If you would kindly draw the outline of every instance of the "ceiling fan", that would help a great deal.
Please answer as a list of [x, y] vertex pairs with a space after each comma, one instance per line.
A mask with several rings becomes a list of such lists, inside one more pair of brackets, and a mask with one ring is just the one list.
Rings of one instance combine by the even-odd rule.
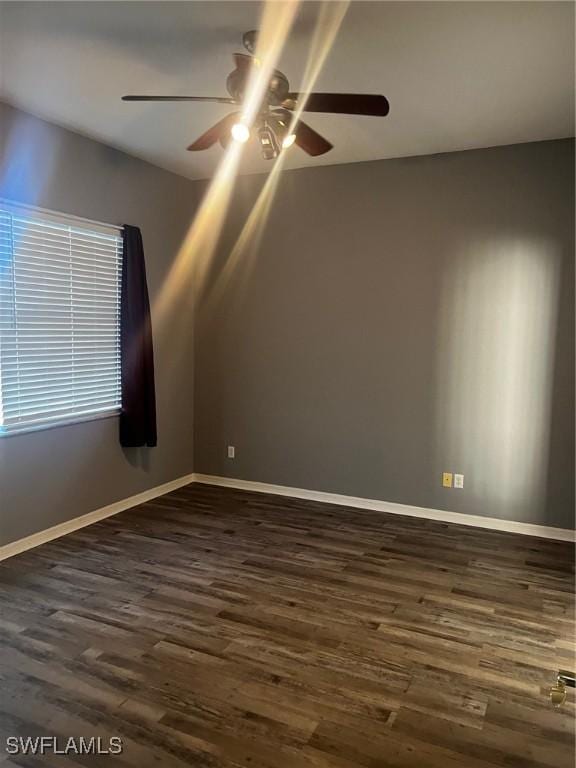
[[[252, 129], [257, 136], [264, 159], [275, 159], [281, 151], [295, 144], [312, 156], [321, 155], [331, 150], [333, 145], [300, 119], [295, 126], [291, 125], [293, 112], [303, 102], [303, 111], [310, 112], [378, 116], [386, 116], [389, 111], [389, 103], [383, 95], [362, 94], [318, 93], [303, 94], [291, 92], [288, 79], [282, 72], [274, 69], [267, 90]], [[125, 101], [168, 102], [212, 102], [242, 106], [252, 67], [260, 64], [254, 55], [258, 31], [253, 30], [243, 34], [243, 44], [249, 54], [237, 53], [233, 55], [236, 67], [227, 77], [226, 87], [230, 97], [128, 95], [121, 97]], [[250, 127], [242, 121], [242, 111], [234, 111], [215, 124], [188, 147], [191, 152], [208, 149], [218, 141], [225, 148], [231, 139], [241, 143], [247, 142], [251, 135]]]

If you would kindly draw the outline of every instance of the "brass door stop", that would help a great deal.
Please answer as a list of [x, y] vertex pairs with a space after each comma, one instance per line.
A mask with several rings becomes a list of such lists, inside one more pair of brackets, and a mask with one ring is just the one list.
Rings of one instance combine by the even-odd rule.
[[558, 672], [556, 684], [550, 689], [549, 693], [552, 704], [556, 707], [560, 707], [566, 700], [566, 688], [569, 687], [575, 688], [575, 678], [574, 673], [562, 670]]

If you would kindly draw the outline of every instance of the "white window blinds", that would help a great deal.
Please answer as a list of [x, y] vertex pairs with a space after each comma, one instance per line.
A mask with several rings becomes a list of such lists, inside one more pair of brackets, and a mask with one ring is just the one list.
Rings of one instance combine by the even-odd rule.
[[67, 217], [29, 209], [17, 209], [0, 202], [0, 434], [90, 418], [118, 411], [120, 406], [120, 382], [119, 327], [122, 242], [118, 228], [88, 223]]

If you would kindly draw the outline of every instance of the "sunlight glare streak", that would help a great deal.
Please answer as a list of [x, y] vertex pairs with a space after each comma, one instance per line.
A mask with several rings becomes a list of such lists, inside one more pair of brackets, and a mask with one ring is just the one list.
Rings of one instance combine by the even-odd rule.
[[293, 114], [288, 133], [292, 133], [303, 112], [308, 97], [315, 85], [319, 75], [333, 46], [343, 20], [347, 12], [351, 0], [326, 0], [321, 5], [308, 55], [307, 62], [299, 93], [304, 97], [299, 99]]
[[[210, 298], [217, 301], [234, 273], [241, 263], [242, 269], [241, 279], [245, 285], [251, 273], [276, 191], [287, 155], [283, 150], [276, 160], [251, 212], [212, 289]], [[308, 55], [300, 93], [305, 97], [300, 99], [293, 113], [287, 135], [292, 134], [305, 106], [306, 100], [313, 88], [334, 42], [351, 0], [335, 1], [328, 0], [321, 5]]]
[[243, 107], [243, 121], [250, 129], [259, 112], [267, 91], [269, 82], [277, 65], [281, 53], [289, 34], [300, 4], [300, 0], [288, 0], [288, 2], [275, 2], [268, 0], [264, 7], [259, 28], [256, 46], [255, 55], [258, 65], [251, 68], [246, 97]]
[[[192, 302], [193, 288], [201, 290], [212, 261], [225, 221], [243, 147], [242, 143], [234, 141], [229, 144], [215, 175], [210, 184], [177, 255], [153, 308], [156, 323], [161, 323], [168, 308], [186, 293], [190, 296], [189, 308]], [[269, 0], [264, 5], [258, 40], [256, 54], [260, 62], [259, 67], [253, 67], [248, 83], [243, 112], [243, 123], [250, 127], [258, 113], [272, 72], [275, 68], [299, 5], [299, 0], [279, 3]]]
[[208, 294], [209, 301], [216, 302], [221, 299], [224, 291], [232, 276], [241, 265], [240, 279], [237, 288], [239, 297], [251, 274], [269, 215], [285, 160], [286, 154], [282, 151], [279, 156], [275, 159], [273, 167], [267, 178], [249, 215], [233, 247], [213, 285]]

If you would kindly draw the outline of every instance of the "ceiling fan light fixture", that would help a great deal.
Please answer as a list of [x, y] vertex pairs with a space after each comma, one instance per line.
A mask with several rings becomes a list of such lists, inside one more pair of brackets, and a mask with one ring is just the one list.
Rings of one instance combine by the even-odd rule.
[[250, 132], [248, 128], [244, 123], [239, 122], [232, 125], [231, 132], [232, 138], [236, 141], [240, 143], [245, 143], [250, 137]]
[[276, 135], [270, 126], [265, 121], [258, 131], [258, 136], [261, 148], [262, 156], [268, 160], [274, 159], [279, 156], [280, 148], [279, 141]]
[[[253, 136], [259, 143], [263, 157], [268, 160], [276, 159], [283, 150], [295, 144], [311, 157], [322, 155], [334, 148], [331, 143], [300, 119], [299, 111], [311, 112], [371, 116], [386, 116], [389, 112], [389, 102], [382, 94], [334, 93], [315, 92], [305, 93], [291, 92], [288, 77], [276, 68], [266, 74], [267, 83], [261, 83], [264, 89], [257, 114], [248, 121], [244, 105], [247, 89], [255, 67], [263, 67], [263, 62], [255, 56], [258, 34], [257, 30], [250, 30], [243, 35], [243, 43], [248, 53], [233, 53], [235, 68], [226, 79], [227, 96], [167, 95], [126, 95], [121, 98], [125, 101], [150, 102], [207, 102], [235, 105], [238, 111], [232, 112], [212, 126], [187, 147], [189, 151], [207, 150], [218, 142], [226, 149], [231, 140], [243, 145]], [[298, 126], [295, 133], [290, 129]]]

